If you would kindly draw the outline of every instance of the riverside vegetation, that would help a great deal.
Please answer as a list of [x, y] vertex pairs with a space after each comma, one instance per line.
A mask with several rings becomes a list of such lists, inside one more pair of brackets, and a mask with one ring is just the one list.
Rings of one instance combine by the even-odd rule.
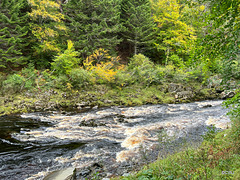
[[[103, 0], [71, 0], [67, 1], [61, 0], [54, 1], [50, 0], [1, 0], [0, 5], [0, 40], [1, 44], [0, 51], [0, 115], [37, 111], [70, 110], [78, 110], [85, 107], [121, 105], [132, 106], [144, 104], [177, 103], [208, 99], [223, 98], [232, 98], [225, 103], [227, 107], [231, 107], [232, 128], [217, 134], [213, 133], [207, 134], [201, 147], [197, 150], [189, 149], [156, 162], [134, 176], [124, 178], [127, 179], [239, 179], [239, 124], [240, 108], [239, 104], [240, 59], [239, 50], [240, 0], [211, 1], [205, 0], [192, 1], [186, 0]], [[222, 174], [222, 170], [228, 173]]]
[[[154, 65], [148, 58], [141, 54], [137, 54], [131, 59], [129, 65], [120, 65], [115, 59], [108, 62], [94, 65], [89, 59], [84, 63], [85, 68], [77, 68], [73, 69], [67, 74], [62, 74], [58, 76], [54, 75], [50, 70], [39, 71], [31, 67], [24, 68], [19, 72], [6, 77], [2, 76], [1, 88], [2, 92], [5, 96], [1, 99], [1, 105], [0, 112], [2, 115], [12, 113], [17, 113], [47, 110], [59, 110], [68, 108], [73, 109], [89, 106], [101, 106], [120, 105], [129, 106], [146, 104], [190, 102], [196, 100], [200, 100], [220, 98], [220, 94], [217, 91], [221, 92], [224, 86], [219, 85], [219, 80], [216, 75], [206, 80], [203, 75], [200, 68], [196, 70], [186, 69], [178, 69], [173, 65], [168, 65], [164, 67], [159, 65]], [[232, 84], [234, 87], [236, 84]]]

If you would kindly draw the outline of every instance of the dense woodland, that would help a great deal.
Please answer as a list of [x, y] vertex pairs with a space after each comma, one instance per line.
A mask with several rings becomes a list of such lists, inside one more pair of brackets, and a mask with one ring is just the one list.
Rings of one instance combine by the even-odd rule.
[[141, 54], [150, 59], [150, 63], [154, 62], [154, 66], [164, 66], [171, 65], [178, 69], [198, 69], [206, 77], [211, 73], [220, 73], [228, 78], [239, 78], [239, 0], [221, 1], [222, 2], [202, 0], [197, 1], [185, 0], [103, 0], [65, 0], [2, 0], [0, 13], [1, 25], [0, 35], [1, 39], [0, 67], [3, 72], [18, 73], [8, 78], [9, 82], [14, 78], [25, 81], [23, 78], [29, 78], [23, 73], [29, 69], [41, 70], [36, 76], [43, 72], [55, 75], [67, 75], [70, 79], [77, 71], [94, 76], [107, 76], [107, 80], [114, 79], [114, 75], [120, 67], [119, 64], [127, 64], [134, 55]]

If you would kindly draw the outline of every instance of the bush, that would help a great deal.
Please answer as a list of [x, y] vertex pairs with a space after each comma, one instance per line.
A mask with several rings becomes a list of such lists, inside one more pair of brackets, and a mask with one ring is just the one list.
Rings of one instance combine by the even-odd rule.
[[142, 54], [136, 54], [138, 55], [134, 55], [133, 58], [130, 59], [130, 63], [128, 65], [128, 69], [132, 70], [138, 68], [143, 69], [141, 70], [145, 69], [148, 69], [153, 68], [154, 65], [153, 62], [150, 61], [148, 57], [147, 57]]
[[96, 82], [101, 84], [114, 82], [115, 76], [119, 70], [123, 69], [124, 66], [119, 66], [119, 57], [112, 57], [108, 55], [107, 51], [106, 51], [102, 49], [98, 49], [100, 50], [96, 50], [93, 54], [86, 58], [86, 59], [83, 63], [87, 71], [91, 72], [96, 79]]
[[130, 73], [132, 77], [132, 80], [135, 82], [143, 83], [148, 85], [152, 83], [156, 78], [156, 73], [153, 62], [150, 61], [149, 58], [141, 54], [137, 54], [132, 58], [131, 59], [127, 69]]
[[80, 61], [76, 56], [78, 56], [79, 53], [76, 51], [74, 49], [72, 41], [68, 41], [68, 46], [67, 50], [64, 51], [64, 53], [62, 53], [55, 57], [54, 61], [55, 62], [51, 63], [52, 67], [52, 69], [54, 69], [57, 74], [69, 74], [72, 69], [75, 68], [76, 68]]
[[67, 86], [67, 84], [69, 81], [68, 77], [66, 75], [62, 74], [63, 75], [60, 75], [56, 77], [55, 76], [54, 86], [59, 89], [65, 90]]
[[3, 87], [3, 81], [7, 79], [6, 78], [4, 74], [0, 73], [0, 88], [2, 91]]
[[90, 83], [92, 78], [90, 73], [86, 70], [82, 68], [77, 68], [79, 69], [73, 69], [70, 73], [69, 75], [73, 88], [79, 88], [86, 85]]
[[240, 152], [240, 89], [238, 89], [237, 92], [237, 94], [232, 98], [226, 101], [225, 100], [225, 105], [227, 108], [231, 108], [230, 112], [228, 114], [230, 115], [232, 123], [231, 131], [231, 135], [236, 145], [237, 151]]
[[171, 55], [169, 58], [169, 59], [175, 66], [179, 67], [183, 67], [184, 66], [182, 58], [181, 58], [177, 55], [173, 54], [175, 55]]
[[159, 67], [160, 72], [161, 70], [164, 77], [164, 79], [171, 78], [173, 78], [175, 75], [175, 66], [171, 65], [167, 65], [167, 66], [160, 68]]
[[3, 81], [3, 92], [6, 93], [16, 93], [21, 92], [24, 88], [25, 82], [25, 78], [18, 74], [12, 74], [14, 75], [9, 75], [5, 81]]
[[26, 80], [24, 86], [26, 89], [30, 89], [35, 87], [36, 86], [35, 79], [38, 77], [37, 70], [34, 69], [34, 65], [32, 64], [28, 64], [30, 65], [26, 68], [23, 68], [21, 72], [21, 74], [25, 79]]
[[118, 71], [115, 76], [115, 84], [118, 86], [126, 86], [134, 83], [135, 81], [133, 78], [130, 74], [130, 73], [124, 70], [120, 70], [122, 71]]

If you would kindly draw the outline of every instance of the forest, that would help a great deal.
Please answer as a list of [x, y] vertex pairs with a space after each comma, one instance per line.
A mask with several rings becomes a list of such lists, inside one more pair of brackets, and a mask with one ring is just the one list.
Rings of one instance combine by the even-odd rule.
[[[235, 152], [239, 150], [240, 137], [239, 133], [240, 125], [239, 121], [240, 111], [240, 0], [234, 0], [94, 0], [0, 0], [0, 115], [70, 108], [75, 108], [81, 106], [107, 106], [116, 105], [133, 106], [145, 104], [157, 104], [191, 102], [195, 101], [218, 98], [223, 91], [231, 91], [235, 93], [224, 104], [232, 109], [230, 113], [233, 123], [231, 131], [235, 148], [228, 150]], [[146, 173], [140, 174], [139, 177], [155, 177], [155, 170], [151, 170]], [[217, 141], [209, 146], [219, 147]]]
[[14, 93], [26, 90], [33, 90], [36, 86], [40, 89], [55, 87], [61, 89], [69, 87], [74, 88], [79, 88], [88, 84], [105, 84], [112, 83], [120, 85], [135, 83], [140, 76], [146, 84], [160, 83], [165, 77], [167, 71], [173, 71], [197, 78], [205, 82], [210, 76], [218, 74], [224, 80], [239, 79], [239, 4], [238, 0], [232, 1], [212, 2], [204, 0], [195, 1], [185, 0], [134, 0], [130, 1], [120, 0], [101, 1], [97, 0], [86, 1], [82, 0], [73, 0], [69, 1], [59, 0], [55, 1], [47, 0], [1, 0], [1, 28], [0, 35], [1, 39], [0, 60], [2, 93], [13, 91]]

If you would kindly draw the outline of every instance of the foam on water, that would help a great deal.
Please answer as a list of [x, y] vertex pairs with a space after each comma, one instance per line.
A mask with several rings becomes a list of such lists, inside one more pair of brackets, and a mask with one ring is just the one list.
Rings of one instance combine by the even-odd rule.
[[[43, 115], [35, 113], [25, 114], [21, 115], [22, 118], [31, 118], [40, 121], [53, 123], [51, 127], [42, 127], [34, 130], [22, 131], [11, 136], [21, 142], [36, 142], [40, 143], [57, 142], [78, 142], [87, 143], [82, 147], [78, 148], [73, 154], [66, 154], [55, 158], [53, 164], [61, 164], [65, 167], [67, 174], [74, 168], [78, 168], [86, 163], [101, 159], [115, 159], [116, 162], [123, 162], [138, 156], [142, 147], [149, 150], [154, 149], [159, 142], [159, 135], [164, 129], [169, 137], [183, 138], [191, 136], [198, 136], [204, 133], [206, 125], [215, 124], [217, 128], [226, 128], [230, 125], [230, 121], [226, 114], [227, 111], [221, 107], [222, 101], [207, 101], [185, 104], [155, 105], [125, 108], [115, 107], [98, 110], [94, 110], [87, 113], [83, 113], [70, 116], [58, 114], [54, 115]], [[42, 170], [26, 180], [41, 179], [54, 170]], [[96, 123], [93, 127], [90, 122]], [[84, 122], [84, 125], [80, 125]]]

